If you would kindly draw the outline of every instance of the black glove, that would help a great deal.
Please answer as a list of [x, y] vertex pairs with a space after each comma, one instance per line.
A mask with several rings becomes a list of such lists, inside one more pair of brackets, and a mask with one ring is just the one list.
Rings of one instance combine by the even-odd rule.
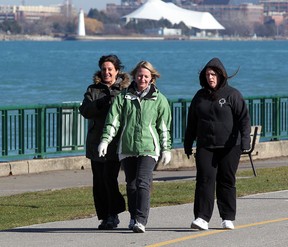
[[184, 148], [185, 154], [186, 154], [188, 159], [190, 159], [190, 157], [192, 154], [192, 148], [187, 149], [189, 148]]

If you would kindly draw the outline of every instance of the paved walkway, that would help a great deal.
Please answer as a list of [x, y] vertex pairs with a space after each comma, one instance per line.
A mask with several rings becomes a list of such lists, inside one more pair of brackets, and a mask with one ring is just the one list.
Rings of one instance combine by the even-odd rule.
[[[76, 187], [87, 186], [91, 186], [92, 178], [92, 174], [90, 168], [85, 170], [70, 170], [58, 171], [46, 172], [35, 174], [29, 174], [13, 176], [4, 177], [0, 177], [1, 188], [0, 192], [0, 196], [11, 195], [20, 193], [37, 191], [55, 189], [71, 188]], [[154, 171], [153, 176], [153, 181], [167, 181], [172, 180], [195, 179], [196, 172], [194, 168], [190, 170], [170, 171]], [[256, 172], [258, 168], [271, 167], [288, 166], [288, 157], [284, 158], [276, 158], [278, 159], [255, 161]], [[251, 176], [253, 176], [252, 168], [250, 164], [247, 160], [239, 165], [239, 169], [247, 169], [251, 171]], [[120, 184], [125, 182], [124, 172], [120, 170], [119, 179]]]
[[[67, 221], [55, 222], [12, 229], [0, 232], [0, 240], [1, 246], [14, 247], [40, 247], [60, 247], [99, 246], [103, 247], [118, 246], [154, 246], [195, 246], [200, 247], [217, 246], [241, 246], [262, 246], [286, 246], [288, 242], [288, 190], [284, 191], [261, 194], [238, 198], [237, 203], [237, 219], [235, 223], [236, 229], [232, 231], [223, 230], [219, 227], [221, 223], [216, 205], [208, 231], [197, 231], [189, 228], [193, 217], [193, 204], [187, 204], [175, 206], [152, 208], [145, 234], [135, 234], [127, 229], [129, 214], [125, 212], [119, 215], [121, 221], [118, 229], [107, 231], [98, 231], [97, 227], [99, 223], [96, 217]], [[62, 188], [91, 185], [91, 170], [65, 171], [50, 172], [39, 174], [4, 177], [0, 178], [2, 196], [30, 191]], [[155, 171], [153, 180], [195, 179], [195, 171]], [[255, 162], [256, 167], [288, 165], [288, 159], [280, 159], [267, 161]], [[241, 164], [240, 169], [251, 169], [248, 164]], [[124, 174], [120, 172], [119, 181], [124, 183]]]

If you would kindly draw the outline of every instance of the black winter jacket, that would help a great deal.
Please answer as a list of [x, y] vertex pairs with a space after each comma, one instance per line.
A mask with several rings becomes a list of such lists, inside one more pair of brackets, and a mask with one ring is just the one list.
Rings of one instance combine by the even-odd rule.
[[[189, 109], [187, 126], [185, 136], [184, 144], [185, 154], [191, 154], [192, 145], [196, 139], [197, 147], [216, 148], [229, 148], [239, 144], [242, 150], [246, 150], [250, 148], [250, 116], [244, 99], [238, 90], [228, 85], [227, 79], [228, 77], [225, 68], [219, 59], [215, 58], [210, 61], [207, 64], [200, 73], [199, 78], [202, 89], [199, 90], [193, 98]], [[217, 70], [221, 70], [222, 77], [219, 87], [214, 91], [209, 87], [205, 75], [207, 67]]]
[[94, 84], [89, 85], [84, 96], [83, 102], [79, 108], [80, 113], [84, 118], [88, 119], [88, 131], [86, 141], [86, 157], [92, 160], [97, 161], [104, 162], [107, 160], [118, 160], [118, 156], [116, 153], [117, 145], [119, 138], [115, 137], [112, 143], [108, 146], [107, 155], [104, 157], [99, 158], [98, 151], [98, 145], [99, 145], [106, 117], [108, 113], [110, 107], [115, 97], [119, 94], [121, 90], [129, 86], [130, 79], [128, 74], [124, 73], [118, 75], [118, 79], [110, 88], [101, 82], [100, 74], [99, 70], [94, 76]]

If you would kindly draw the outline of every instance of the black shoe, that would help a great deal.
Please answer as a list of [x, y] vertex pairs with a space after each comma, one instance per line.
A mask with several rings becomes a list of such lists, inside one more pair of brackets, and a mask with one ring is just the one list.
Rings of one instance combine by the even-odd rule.
[[130, 219], [130, 221], [128, 227], [129, 230], [133, 230], [134, 225], [136, 224], [136, 220], [134, 219]]
[[103, 230], [107, 229], [107, 221], [105, 218], [104, 221], [103, 219], [98, 227], [99, 230]]
[[117, 228], [117, 227], [120, 222], [118, 216], [119, 215], [112, 215], [108, 217], [106, 225], [107, 228], [105, 229], [112, 229]]

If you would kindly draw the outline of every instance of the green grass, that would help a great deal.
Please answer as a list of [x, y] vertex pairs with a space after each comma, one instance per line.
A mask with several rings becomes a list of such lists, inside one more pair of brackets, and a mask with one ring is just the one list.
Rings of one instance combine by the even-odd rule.
[[[92, 196], [92, 190], [90, 186], [83, 188], [78, 188], [38, 192], [9, 196], [1, 197], [0, 205], [1, 211], [0, 230], [10, 229], [16, 227], [55, 221], [69, 220], [79, 218], [92, 217], [95, 213]], [[257, 169], [258, 176], [254, 178], [251, 170], [238, 171], [237, 176], [237, 197], [251, 194], [275, 191], [288, 189], [288, 167], [280, 167], [278, 168], [273, 168]], [[195, 181], [189, 181], [158, 182], [153, 182], [151, 201], [151, 207], [157, 207], [167, 205], [174, 205], [193, 202], [195, 186]], [[120, 188], [127, 201], [125, 189], [124, 185], [120, 185]]]

